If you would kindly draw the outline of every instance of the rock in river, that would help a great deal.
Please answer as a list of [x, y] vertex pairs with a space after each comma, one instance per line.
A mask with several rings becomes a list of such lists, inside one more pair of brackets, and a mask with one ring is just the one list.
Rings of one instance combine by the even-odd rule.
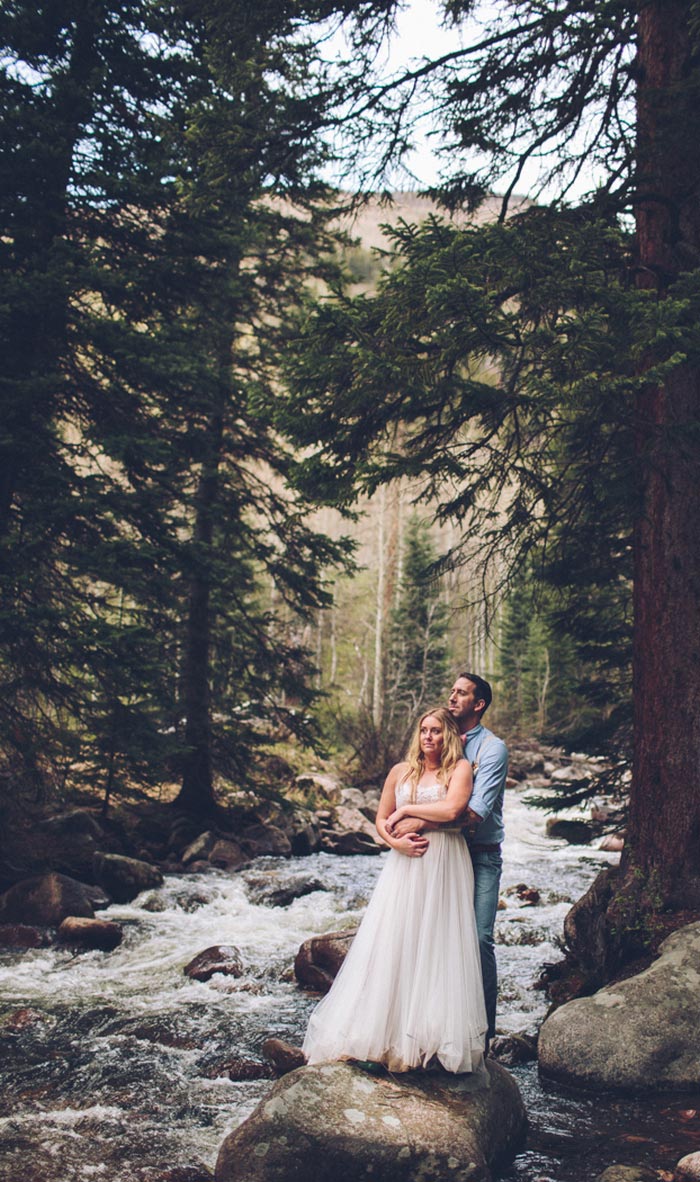
[[240, 953], [233, 945], [216, 945], [203, 950], [186, 965], [183, 971], [188, 977], [201, 982], [206, 982], [216, 974], [237, 977], [242, 976], [244, 971]]
[[700, 1007], [697, 1000], [700, 987], [700, 921], [678, 930], [660, 944], [658, 959], [643, 972], [602, 989], [592, 996], [572, 1000], [551, 1014], [541, 1028], [538, 1045], [539, 1064], [543, 1073], [566, 1083], [598, 1090], [649, 1092], [694, 1090], [700, 1087]]
[[20, 881], [6, 891], [0, 898], [0, 923], [46, 926], [57, 926], [69, 915], [93, 918], [94, 908], [90, 898], [92, 888], [67, 876], [54, 872]]
[[370, 1075], [350, 1064], [337, 1062], [305, 1067], [284, 1076], [247, 1120], [225, 1139], [219, 1154], [215, 1174], [216, 1182], [366, 1182], [491, 1182], [493, 1165], [514, 1155], [523, 1137], [526, 1123], [524, 1108], [516, 1083], [504, 1067], [488, 1062], [488, 1086], [474, 1087], [473, 1077], [424, 1072], [400, 1077]]
[[97, 853], [94, 860], [94, 872], [97, 883], [110, 893], [115, 902], [122, 903], [131, 902], [141, 891], [162, 885], [163, 875], [157, 868], [146, 862], [136, 859], [119, 855]]
[[299, 948], [294, 963], [294, 971], [297, 979], [303, 987], [325, 993], [329, 990], [354, 938], [356, 928], [344, 931], [327, 933], [306, 940]]
[[57, 935], [60, 942], [73, 947], [92, 950], [111, 951], [121, 943], [123, 934], [121, 926], [114, 922], [102, 919], [97, 919], [69, 916], [64, 919], [59, 927]]

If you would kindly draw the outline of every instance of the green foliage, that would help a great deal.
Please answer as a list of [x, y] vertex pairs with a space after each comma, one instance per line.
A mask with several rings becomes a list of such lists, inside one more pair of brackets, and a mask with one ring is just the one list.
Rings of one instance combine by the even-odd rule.
[[388, 746], [395, 751], [397, 759], [405, 748], [413, 724], [419, 711], [443, 701], [446, 689], [448, 614], [435, 573], [436, 554], [427, 525], [414, 514], [407, 523], [403, 537], [404, 555], [396, 602], [388, 631], [387, 644], [388, 654], [381, 728]]

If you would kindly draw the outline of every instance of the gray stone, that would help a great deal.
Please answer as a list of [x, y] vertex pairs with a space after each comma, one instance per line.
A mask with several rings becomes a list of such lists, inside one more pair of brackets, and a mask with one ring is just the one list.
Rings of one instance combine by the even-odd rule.
[[301, 1068], [283, 1077], [250, 1117], [223, 1142], [214, 1173], [217, 1182], [377, 1182], [491, 1182], [495, 1165], [513, 1156], [523, 1139], [526, 1123], [523, 1103], [515, 1081], [502, 1066], [488, 1062], [488, 1086], [476, 1086], [473, 1077], [423, 1072], [404, 1076], [370, 1075], [350, 1063], [330, 1063]]
[[0, 924], [23, 924], [45, 926], [57, 926], [69, 915], [93, 918], [94, 909], [89, 897], [90, 887], [67, 876], [53, 872], [20, 881], [0, 896]]
[[579, 998], [565, 1004], [548, 1017], [541, 1029], [537, 1048], [541, 1072], [565, 1083], [598, 1090], [643, 1092], [694, 1091], [700, 1086], [700, 921], [677, 930], [660, 945], [659, 958], [642, 973], [605, 987], [591, 997]]
[[97, 883], [110, 894], [116, 903], [128, 903], [143, 891], [162, 885], [163, 876], [160, 870], [149, 863], [140, 860], [119, 855], [97, 853], [94, 859], [94, 872]]

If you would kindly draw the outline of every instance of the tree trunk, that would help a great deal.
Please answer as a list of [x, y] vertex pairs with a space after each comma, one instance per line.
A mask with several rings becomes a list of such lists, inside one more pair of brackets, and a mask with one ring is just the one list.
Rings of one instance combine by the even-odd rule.
[[211, 580], [210, 557], [213, 540], [213, 520], [218, 493], [220, 456], [223, 431], [223, 420], [221, 414], [213, 414], [207, 426], [207, 452], [200, 474], [195, 499], [195, 520], [193, 533], [195, 570], [191, 578], [183, 666], [182, 693], [185, 716], [185, 746], [182, 786], [174, 803], [175, 807], [202, 816], [214, 807], [211, 740], [210, 697], [211, 605]]
[[[623, 868], [626, 877], [635, 870], [645, 879], [646, 905], [700, 906], [700, 373], [695, 361], [676, 367], [662, 385], [648, 384], [637, 401], [636, 446], [642, 487], [635, 533], [633, 674], [635, 746], [627, 851]], [[664, 298], [669, 284], [700, 259], [700, 155], [694, 146], [700, 137], [698, 66], [692, 62], [689, 32], [690, 3], [674, 0], [639, 5], [638, 153], [636, 222], [639, 259], [638, 284]]]

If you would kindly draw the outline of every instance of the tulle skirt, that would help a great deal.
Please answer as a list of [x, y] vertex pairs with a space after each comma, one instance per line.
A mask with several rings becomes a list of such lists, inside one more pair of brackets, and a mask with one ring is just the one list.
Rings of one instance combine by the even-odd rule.
[[473, 873], [469, 854], [461, 833], [454, 831], [430, 832], [430, 847], [422, 858], [412, 858], [391, 850], [348, 954], [330, 991], [312, 1013], [303, 1047], [309, 1063], [342, 1059], [377, 1061], [398, 1072], [440, 1065], [449, 1072], [473, 1072], [481, 1068], [487, 1026], [473, 904]]

